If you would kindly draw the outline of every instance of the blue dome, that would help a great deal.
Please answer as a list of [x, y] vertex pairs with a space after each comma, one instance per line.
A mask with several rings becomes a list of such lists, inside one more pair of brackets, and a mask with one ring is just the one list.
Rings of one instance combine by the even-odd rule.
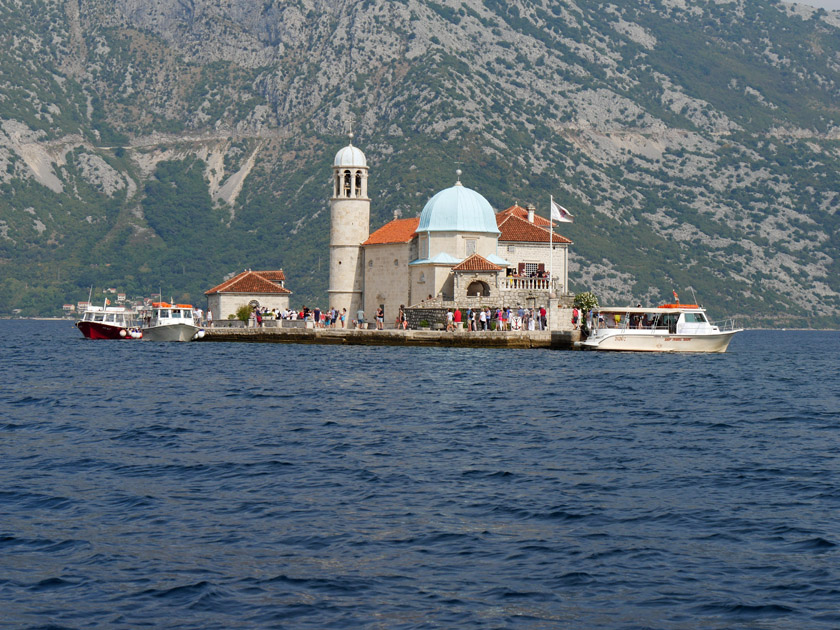
[[489, 203], [482, 195], [471, 189], [464, 187], [460, 183], [439, 192], [428, 201], [421, 214], [417, 232], [469, 232], [499, 234], [494, 211]]

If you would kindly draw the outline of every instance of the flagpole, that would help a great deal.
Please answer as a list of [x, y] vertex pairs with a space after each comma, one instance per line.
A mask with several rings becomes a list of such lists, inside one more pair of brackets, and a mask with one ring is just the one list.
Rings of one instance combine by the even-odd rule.
[[554, 279], [553, 272], [553, 220], [552, 216], [553, 206], [553, 195], [550, 195], [550, 209], [549, 213], [550, 227], [550, 259], [549, 282], [549, 294], [551, 291], [551, 287], [553, 284]]

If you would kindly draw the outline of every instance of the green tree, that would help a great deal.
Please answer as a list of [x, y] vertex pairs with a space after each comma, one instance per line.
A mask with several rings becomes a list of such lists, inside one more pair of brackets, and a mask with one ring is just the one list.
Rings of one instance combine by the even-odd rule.
[[246, 304], [237, 308], [236, 313], [236, 318], [246, 324], [249, 320], [252, 312], [252, 307]]

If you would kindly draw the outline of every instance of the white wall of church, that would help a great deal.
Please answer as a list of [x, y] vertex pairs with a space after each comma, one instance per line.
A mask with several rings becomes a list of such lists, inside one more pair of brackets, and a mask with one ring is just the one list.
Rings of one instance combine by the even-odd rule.
[[418, 304], [423, 301], [432, 298], [436, 298], [443, 288], [451, 272], [451, 267], [444, 265], [440, 265], [424, 264], [411, 266], [411, 300], [413, 304]]
[[386, 325], [393, 325], [401, 305], [410, 306], [409, 289], [409, 263], [411, 259], [410, 243], [387, 244], [368, 245], [364, 247], [365, 273], [364, 309], [367, 321], [372, 321], [377, 308], [384, 304]]
[[497, 236], [480, 233], [434, 232], [430, 234], [430, 253], [421, 249], [421, 258], [432, 257], [443, 252], [461, 260], [475, 253], [485, 257], [496, 254], [497, 246]]

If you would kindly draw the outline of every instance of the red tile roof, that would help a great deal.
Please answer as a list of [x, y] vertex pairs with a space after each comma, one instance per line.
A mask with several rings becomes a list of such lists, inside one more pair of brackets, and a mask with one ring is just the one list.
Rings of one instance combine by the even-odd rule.
[[[497, 224], [499, 224], [510, 216], [515, 216], [527, 221], [528, 214], [528, 210], [518, 205], [514, 205], [507, 209], [500, 212], [496, 215]], [[547, 227], [551, 224], [549, 220], [540, 216], [535, 213], [534, 220], [534, 225]]]
[[414, 217], [403, 219], [396, 219], [391, 221], [372, 233], [369, 237], [362, 245], [386, 244], [395, 243], [406, 243], [412, 240], [419, 225], [420, 217]]
[[[535, 223], [530, 223], [525, 219], [521, 218], [514, 214], [508, 214], [502, 220], [498, 222], [498, 226], [501, 233], [498, 240], [501, 242], [528, 242], [549, 243], [552, 239], [549, 230], [543, 227], [537, 226], [535, 218]], [[564, 243], [571, 244], [571, 240], [555, 232], [553, 236], [553, 242], [560, 244]], [[496, 216], [498, 221], [499, 215]]]
[[473, 254], [459, 264], [452, 267], [452, 271], [499, 271], [503, 268], [492, 263], [478, 254]]
[[285, 282], [286, 278], [284, 273], [282, 269], [280, 270], [262, 271], [258, 271], [252, 272], [260, 275], [265, 278], [273, 282]]
[[282, 286], [280, 282], [286, 280], [283, 270], [267, 271], [255, 271], [247, 270], [207, 291], [205, 295], [220, 293], [270, 294], [291, 294], [292, 292]]

